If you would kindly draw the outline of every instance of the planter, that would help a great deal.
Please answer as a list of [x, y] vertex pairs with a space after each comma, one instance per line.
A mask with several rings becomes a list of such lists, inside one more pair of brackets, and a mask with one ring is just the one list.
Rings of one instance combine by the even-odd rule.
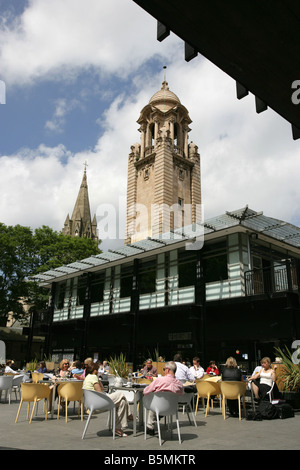
[[165, 362], [154, 362], [152, 363], [154, 367], [156, 367], [158, 374], [162, 375], [163, 376], [165, 375], [163, 369], [165, 366]]
[[300, 408], [300, 391], [281, 391], [282, 397], [282, 399], [286, 401], [286, 403], [290, 404], [293, 408], [295, 410], [299, 410]]

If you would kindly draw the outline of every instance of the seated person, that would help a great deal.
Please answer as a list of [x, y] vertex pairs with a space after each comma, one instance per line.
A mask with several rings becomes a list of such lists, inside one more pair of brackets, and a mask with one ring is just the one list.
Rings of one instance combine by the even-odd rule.
[[[127, 419], [132, 421], [133, 417], [129, 413], [129, 406], [128, 402], [126, 398], [121, 391], [116, 391], [109, 394], [109, 396], [116, 406], [116, 434], [121, 437], [127, 437], [127, 435], [123, 432], [122, 428], [126, 428], [128, 425]], [[99, 365], [95, 363], [86, 366], [85, 378], [83, 384], [83, 389], [96, 391], [100, 393], [104, 393], [102, 384], [98, 377], [98, 371]]]
[[[272, 370], [271, 365], [271, 361], [269, 357], [264, 357], [261, 361], [261, 369], [254, 375], [248, 381], [256, 381], [255, 384], [258, 390], [254, 389], [255, 398], [265, 399], [267, 394], [273, 386], [273, 382], [276, 382], [276, 372], [277, 366], [276, 364]], [[259, 379], [259, 382], [256, 380]]]
[[38, 373], [47, 373], [46, 363], [43, 361], [41, 361], [39, 365], [39, 368], [37, 370]]
[[83, 374], [84, 370], [82, 366], [82, 365], [81, 361], [74, 361], [71, 367], [70, 366], [70, 371], [73, 377], [74, 374], [79, 374], [79, 375]]
[[62, 359], [61, 363], [60, 361], [58, 376], [61, 378], [67, 378], [69, 375], [70, 377], [69, 366], [70, 366], [69, 361], [68, 359]]
[[7, 360], [6, 363], [5, 369], [4, 373], [17, 374], [17, 370], [16, 372], [14, 365], [14, 361], [12, 360]]
[[193, 366], [190, 367], [190, 371], [192, 374], [194, 378], [194, 380], [199, 379], [201, 379], [204, 375], [204, 370], [201, 366], [199, 357], [194, 357], [193, 360]]
[[194, 376], [189, 368], [184, 364], [183, 363], [182, 357], [179, 353], [174, 356], [174, 361], [176, 365], [176, 371], [175, 375], [178, 380], [185, 381], [189, 381], [193, 382], [194, 380]]
[[[175, 378], [175, 374], [176, 370], [176, 366], [175, 362], [171, 361], [165, 364], [165, 376], [159, 377], [150, 384], [144, 389], [144, 395], [154, 392], [162, 392], [166, 391], [178, 394], [179, 395], [184, 395], [184, 387], [181, 381]], [[155, 418], [156, 416], [154, 412], [150, 410], [148, 413], [147, 424], [147, 431], [149, 435], [154, 435], [154, 430]]]
[[[229, 357], [226, 361], [225, 366], [222, 372], [221, 379], [223, 381], [243, 381], [242, 373], [240, 369], [238, 368], [236, 360], [232, 357]], [[229, 399], [228, 401], [227, 399], [228, 408], [231, 416], [238, 416], [238, 400], [233, 400]]]
[[145, 367], [142, 370], [141, 368], [141, 372], [142, 376], [147, 377], [156, 377], [158, 376], [157, 369], [153, 366], [152, 361], [151, 359], [147, 359]]
[[85, 376], [85, 373], [87, 366], [93, 364], [94, 362], [92, 358], [86, 358], [84, 361], [83, 368], [83, 372], [80, 374], [73, 374], [74, 377], [80, 380], [84, 380]]
[[210, 361], [209, 365], [206, 371], [206, 373], [212, 375], [217, 375], [218, 377], [219, 373], [219, 370], [215, 362], [215, 361], [211, 360], [213, 361]]

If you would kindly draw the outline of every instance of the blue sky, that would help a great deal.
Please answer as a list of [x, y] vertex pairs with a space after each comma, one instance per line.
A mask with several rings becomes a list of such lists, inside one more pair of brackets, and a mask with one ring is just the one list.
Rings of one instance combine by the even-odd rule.
[[[6, 104], [0, 105], [0, 221], [8, 225], [21, 224], [35, 228], [45, 224], [60, 231], [68, 213], [72, 213], [86, 161], [91, 207], [93, 215], [101, 204], [106, 203], [119, 207], [120, 200], [126, 196], [127, 161], [131, 145], [140, 140], [137, 122], [140, 111], [160, 88], [163, 77], [163, 66], [167, 64], [167, 79], [170, 88], [188, 109], [192, 120], [190, 137], [198, 146], [201, 158], [203, 204], [206, 218], [249, 205], [254, 210], [300, 225], [300, 211], [299, 206], [300, 186], [298, 182], [300, 171], [299, 141], [293, 141], [289, 124], [270, 109], [261, 115], [256, 115], [254, 98], [251, 94], [241, 101], [236, 99], [234, 81], [200, 55], [189, 63], [184, 62], [184, 43], [172, 33], [162, 44], [156, 40], [156, 20], [130, 0], [0, 0], [0, 79], [6, 84]], [[120, 240], [124, 228], [120, 227]]]

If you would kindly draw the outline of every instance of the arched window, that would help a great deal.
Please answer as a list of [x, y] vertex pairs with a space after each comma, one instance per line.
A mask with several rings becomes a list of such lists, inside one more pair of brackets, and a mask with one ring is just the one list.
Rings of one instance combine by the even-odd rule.
[[149, 146], [154, 146], [155, 140], [155, 126], [153, 122], [151, 125], [150, 123], [149, 130], [150, 132], [149, 133], [150, 139]]
[[177, 123], [174, 123], [174, 146], [178, 146], [179, 144], [179, 127]]

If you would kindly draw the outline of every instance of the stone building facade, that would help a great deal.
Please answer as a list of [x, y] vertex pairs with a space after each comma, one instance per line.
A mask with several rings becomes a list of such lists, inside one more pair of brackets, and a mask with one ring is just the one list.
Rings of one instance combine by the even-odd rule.
[[197, 146], [193, 142], [188, 143], [189, 124], [192, 122], [187, 109], [182, 105], [179, 99], [173, 92], [169, 90], [168, 83], [164, 81], [160, 90], [154, 94], [147, 105], [143, 108], [137, 121], [140, 126], [141, 141], [132, 146], [128, 162], [127, 210], [127, 219], [125, 243], [131, 243], [149, 237], [155, 237], [159, 235], [201, 220], [201, 193], [200, 170], [200, 157]]

